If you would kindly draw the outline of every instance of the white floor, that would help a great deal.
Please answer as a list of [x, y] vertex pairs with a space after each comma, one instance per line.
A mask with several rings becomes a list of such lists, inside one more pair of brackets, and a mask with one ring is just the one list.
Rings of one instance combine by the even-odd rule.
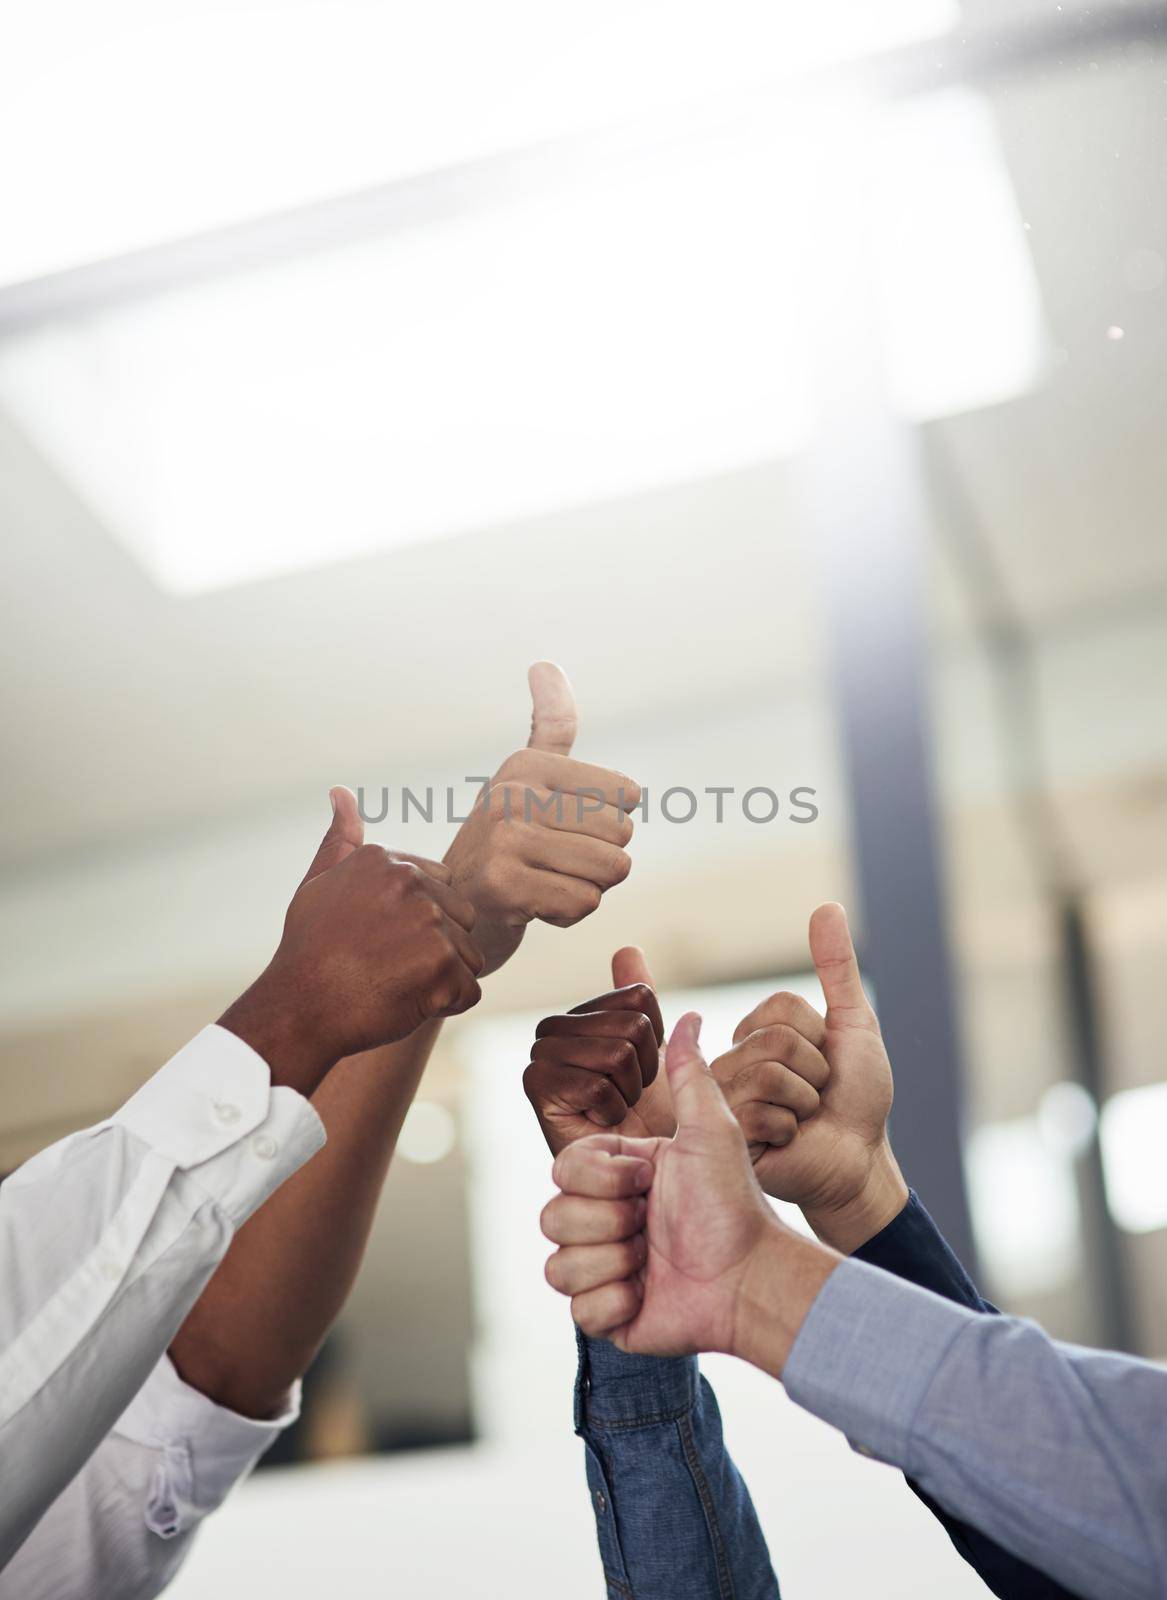
[[[602, 1600], [603, 1589], [579, 1445], [567, 1426], [550, 1438], [540, 1417], [531, 1448], [487, 1445], [317, 1467], [274, 1470], [253, 1479], [208, 1523], [183, 1574], [170, 1592], [177, 1600], [251, 1600], [258, 1594], [300, 1600], [386, 1600], [395, 1595], [484, 1600]], [[786, 1600], [954, 1600], [988, 1593], [895, 1472], [852, 1454], [842, 1439], [792, 1406], [769, 1379], [716, 1359], [706, 1364], [721, 1399], [728, 1441], [754, 1493]]]

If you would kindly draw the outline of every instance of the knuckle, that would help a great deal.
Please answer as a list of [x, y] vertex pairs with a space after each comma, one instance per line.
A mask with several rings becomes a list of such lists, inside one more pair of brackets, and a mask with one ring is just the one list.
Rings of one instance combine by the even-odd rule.
[[585, 888], [581, 888], [578, 895], [579, 910], [575, 914], [572, 920], [579, 920], [594, 913], [600, 906], [602, 898], [602, 892], [595, 884], [588, 884]]
[[433, 1010], [440, 1013], [450, 1011], [457, 1002], [458, 994], [456, 985], [447, 977], [441, 977], [432, 985], [430, 997]]
[[737, 1109], [736, 1114], [740, 1128], [748, 1139], [755, 1140], [758, 1135], [758, 1127], [760, 1119], [760, 1110], [756, 1102], [751, 1101], [742, 1105]]
[[563, 1272], [562, 1265], [558, 1251], [549, 1256], [545, 1264], [544, 1273], [546, 1281], [554, 1289], [560, 1292]]
[[603, 1052], [610, 1070], [616, 1070], [636, 1059], [635, 1048], [628, 1038], [615, 1037], [604, 1041]]
[[611, 1106], [613, 1092], [609, 1080], [601, 1074], [591, 1074], [584, 1082], [581, 1089], [581, 1098], [586, 1109], [600, 1111]]
[[589, 1337], [598, 1335], [602, 1331], [602, 1325], [599, 1320], [587, 1306], [580, 1303], [582, 1297], [574, 1296], [571, 1302], [573, 1319], [582, 1332]]
[[503, 762], [495, 775], [495, 784], [520, 776], [531, 769], [531, 758], [528, 750], [523, 749], [512, 752]]
[[799, 1037], [796, 1032], [787, 1022], [777, 1022], [769, 1025], [762, 1030], [764, 1047], [773, 1053], [776, 1058], [781, 1059], [791, 1052]]
[[632, 1015], [629, 1033], [634, 1046], [655, 1046], [655, 1032], [652, 1024], [648, 1017], [641, 1012]]
[[770, 1141], [780, 1146], [790, 1143], [793, 1139], [797, 1131], [797, 1120], [793, 1112], [786, 1108], [778, 1108], [769, 1120], [771, 1125]]
[[617, 884], [626, 880], [632, 870], [632, 858], [624, 849], [619, 849], [614, 852], [611, 863], [611, 875], [613, 883]]
[[765, 1061], [758, 1064], [750, 1070], [750, 1081], [757, 1088], [760, 1099], [771, 1100], [786, 1094], [793, 1076], [785, 1065], [774, 1061]]

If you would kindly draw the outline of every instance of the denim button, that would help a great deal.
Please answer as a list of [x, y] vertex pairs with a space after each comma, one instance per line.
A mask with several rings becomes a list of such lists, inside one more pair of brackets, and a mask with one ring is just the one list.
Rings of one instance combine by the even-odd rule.
[[607, 1502], [604, 1494], [602, 1490], [598, 1488], [594, 1490], [594, 1501], [598, 1512], [602, 1514], [606, 1511]]

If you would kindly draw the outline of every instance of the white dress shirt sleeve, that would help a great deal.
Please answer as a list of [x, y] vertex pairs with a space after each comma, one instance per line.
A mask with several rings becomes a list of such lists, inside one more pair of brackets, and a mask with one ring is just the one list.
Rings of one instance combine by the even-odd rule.
[[272, 1087], [266, 1062], [234, 1035], [214, 1025], [197, 1035], [110, 1119], [42, 1151], [0, 1187], [0, 1570], [99, 1445], [145, 1383], [230, 1243], [236, 1228], [324, 1143], [323, 1126], [307, 1101], [290, 1088]]
[[153, 1600], [175, 1577], [203, 1520], [251, 1470], [276, 1437], [299, 1416], [299, 1385], [279, 1417], [258, 1422], [223, 1408], [183, 1382], [165, 1355], [117, 1424], [44, 1515], [0, 1576], [0, 1600]]

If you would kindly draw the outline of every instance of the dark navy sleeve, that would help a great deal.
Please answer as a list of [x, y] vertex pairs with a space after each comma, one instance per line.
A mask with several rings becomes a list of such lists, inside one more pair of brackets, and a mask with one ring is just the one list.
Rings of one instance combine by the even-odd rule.
[[[892, 1222], [853, 1253], [855, 1258], [977, 1312], [996, 1315], [997, 1308], [984, 1299], [913, 1190], [906, 1205]], [[1073, 1600], [1072, 1592], [941, 1508], [909, 1477], [909, 1486], [944, 1526], [955, 1546], [999, 1600]]]

